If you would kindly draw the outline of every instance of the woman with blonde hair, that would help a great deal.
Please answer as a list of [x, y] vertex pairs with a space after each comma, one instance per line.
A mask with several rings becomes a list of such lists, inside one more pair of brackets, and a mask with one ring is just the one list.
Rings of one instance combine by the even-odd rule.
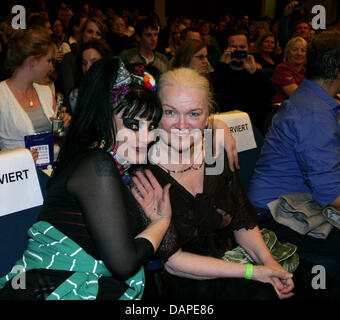
[[237, 171], [231, 172], [225, 154], [221, 153], [214, 161], [210, 161], [209, 148], [209, 134], [206, 130], [213, 103], [213, 97], [208, 80], [194, 70], [187, 68], [178, 68], [162, 74], [159, 81], [158, 91], [164, 113], [159, 123], [159, 141], [149, 150], [149, 159], [152, 165], [147, 165], [161, 186], [171, 183], [170, 196], [172, 215], [171, 223], [158, 251], [158, 255], [165, 263], [165, 272], [160, 273], [167, 299], [183, 301], [184, 300], [265, 300], [290, 298], [294, 295], [296, 299], [317, 298], [327, 298], [328, 290], [314, 290], [311, 284], [313, 275], [311, 271], [313, 265], [297, 256], [295, 245], [288, 243], [282, 244], [270, 230], [260, 230], [257, 224], [258, 217], [243, 188]]
[[278, 105], [282, 102], [290, 97], [291, 95], [301, 84], [305, 74], [306, 55], [307, 49], [307, 44], [306, 40], [301, 37], [293, 37], [287, 44], [284, 50], [283, 62], [277, 65], [272, 76], [271, 80], [274, 84], [275, 88], [275, 93], [271, 100], [273, 105]]
[[[208, 80], [197, 72], [188, 68], [178, 68], [162, 74], [159, 83], [159, 94], [163, 108], [163, 115], [159, 123], [160, 133], [160, 140], [149, 152], [152, 165], [148, 166], [162, 186], [171, 181], [170, 198], [173, 214], [170, 228], [158, 252], [165, 262], [166, 273], [162, 274], [165, 289], [172, 299], [223, 299], [266, 299], [287, 298], [293, 295], [293, 286], [292, 275], [284, 269], [273, 259], [262, 238], [257, 225], [257, 216], [244, 192], [237, 172], [230, 172], [225, 154], [221, 153], [214, 163], [208, 163], [208, 153], [203, 139], [209, 120], [213, 99]], [[258, 265], [247, 265], [231, 261], [226, 253], [236, 246], [236, 242], [249, 252]], [[249, 277], [257, 281], [248, 281]]]
[[[49, 34], [44, 30], [40, 28], [35, 28], [24, 31], [18, 31], [13, 34], [14, 38], [10, 41], [7, 54], [6, 66], [11, 74], [10, 78], [0, 83], [0, 149], [4, 150], [19, 147], [25, 147], [24, 137], [38, 132], [51, 131], [51, 118], [54, 116], [56, 105], [55, 99], [49, 86], [38, 83], [44, 82], [46, 78], [53, 69], [53, 62], [55, 55], [55, 46]], [[65, 129], [69, 126], [70, 117], [66, 112], [63, 116]]]

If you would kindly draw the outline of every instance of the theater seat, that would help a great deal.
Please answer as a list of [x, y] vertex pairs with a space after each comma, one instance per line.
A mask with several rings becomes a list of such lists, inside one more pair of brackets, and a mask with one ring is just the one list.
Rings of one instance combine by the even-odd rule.
[[[9, 272], [15, 263], [21, 256], [27, 245], [27, 231], [35, 222], [42, 204], [19, 211], [0, 216], [0, 277]], [[46, 185], [49, 178], [44, 172], [39, 169], [37, 169], [33, 166], [34, 170], [36, 170], [42, 196], [44, 197], [46, 190]], [[21, 192], [15, 195], [16, 201], [22, 201], [23, 197], [28, 196]], [[2, 176], [6, 169], [2, 167], [0, 169], [0, 175]], [[0, 184], [0, 188], [6, 187], [4, 184]]]

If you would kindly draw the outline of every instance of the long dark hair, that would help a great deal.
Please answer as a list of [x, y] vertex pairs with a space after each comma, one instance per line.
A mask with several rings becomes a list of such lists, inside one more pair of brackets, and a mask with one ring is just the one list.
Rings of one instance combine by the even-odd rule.
[[118, 69], [120, 65], [120, 58], [112, 57], [106, 57], [94, 63], [86, 74], [79, 87], [79, 92], [76, 107], [59, 154], [53, 176], [57, 175], [71, 160], [81, 152], [91, 147], [95, 141], [100, 142], [103, 138], [108, 144], [115, 143], [115, 128], [113, 116], [123, 110], [123, 116], [132, 118], [138, 115], [139, 117], [151, 120], [157, 125], [161, 118], [162, 114], [162, 108], [160, 102], [156, 93], [151, 91], [138, 83], [133, 82], [130, 84], [131, 90], [125, 95], [120, 95], [117, 102], [112, 103], [112, 88], [116, 81]]

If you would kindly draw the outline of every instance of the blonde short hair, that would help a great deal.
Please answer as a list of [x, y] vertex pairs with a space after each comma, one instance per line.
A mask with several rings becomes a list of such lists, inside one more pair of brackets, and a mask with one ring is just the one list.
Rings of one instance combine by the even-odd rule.
[[210, 84], [208, 80], [205, 76], [200, 74], [196, 71], [189, 68], [182, 67], [180, 68], [172, 69], [162, 74], [159, 80], [159, 96], [162, 101], [162, 89], [165, 87], [174, 87], [186, 89], [196, 89], [204, 91], [206, 94], [207, 101], [209, 112], [210, 113], [214, 112], [215, 103], [211, 89]]
[[288, 55], [288, 54], [291, 49], [295, 44], [297, 42], [302, 42], [307, 52], [307, 45], [308, 47], [307, 41], [303, 38], [298, 36], [289, 40], [285, 47], [284, 52], [284, 54], [283, 61], [287, 61]]

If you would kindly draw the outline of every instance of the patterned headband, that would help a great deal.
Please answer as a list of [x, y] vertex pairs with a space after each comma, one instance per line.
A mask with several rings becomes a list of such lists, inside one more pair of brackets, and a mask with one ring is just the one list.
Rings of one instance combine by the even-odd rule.
[[118, 69], [117, 77], [116, 82], [113, 87], [111, 91], [111, 98], [112, 96], [111, 102], [115, 104], [118, 100], [120, 95], [126, 95], [131, 89], [130, 84], [136, 81], [139, 85], [144, 86], [152, 91], [156, 91], [157, 89], [156, 81], [152, 75], [145, 71], [145, 67], [143, 65], [139, 65], [134, 68], [133, 73], [131, 73], [125, 68], [124, 64], [120, 59], [120, 65]]

